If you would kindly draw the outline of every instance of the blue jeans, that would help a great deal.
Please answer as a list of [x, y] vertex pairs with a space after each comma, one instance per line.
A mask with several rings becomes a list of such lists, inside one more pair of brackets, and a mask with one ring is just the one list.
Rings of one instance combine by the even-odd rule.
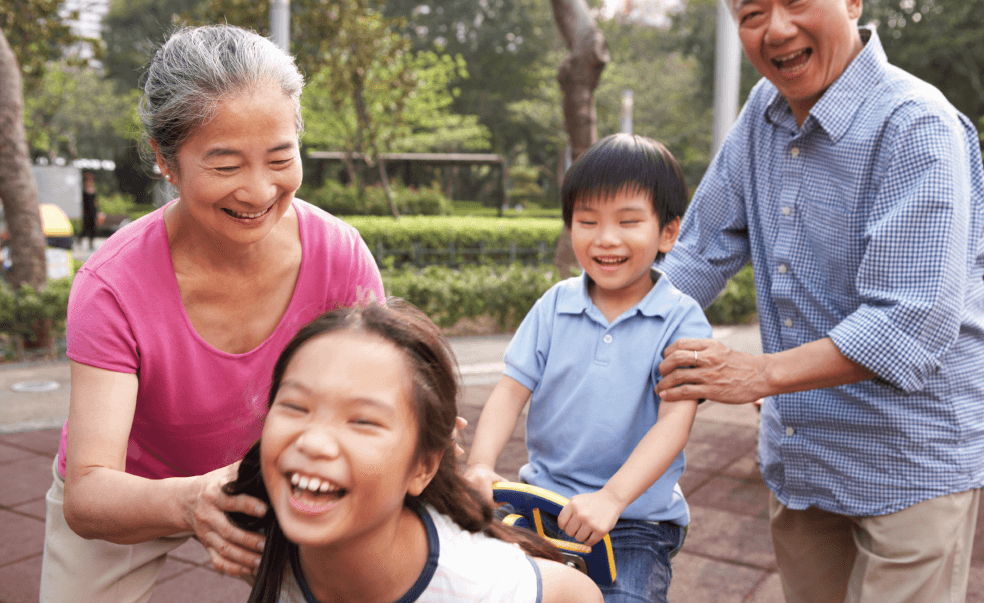
[[[670, 559], [683, 545], [687, 528], [667, 522], [654, 523], [640, 520], [620, 519], [609, 534], [612, 544], [616, 567], [616, 579], [614, 584], [600, 587], [606, 603], [666, 603], [672, 572]], [[548, 536], [567, 541], [576, 542], [558, 527], [553, 516], [543, 513], [544, 532]]]

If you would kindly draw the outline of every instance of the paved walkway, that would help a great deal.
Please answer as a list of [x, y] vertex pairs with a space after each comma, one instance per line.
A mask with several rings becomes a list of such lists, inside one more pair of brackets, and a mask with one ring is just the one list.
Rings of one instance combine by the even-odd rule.
[[[691, 507], [693, 522], [684, 550], [674, 559], [674, 574], [669, 599], [674, 603], [780, 603], [782, 599], [767, 523], [767, 491], [758, 472], [755, 455], [757, 416], [751, 406], [733, 407], [708, 402], [701, 406], [686, 450], [688, 465], [681, 484]], [[44, 528], [44, 495], [51, 483], [51, 461], [57, 449], [61, 424], [67, 415], [69, 378], [67, 362], [5, 367], [0, 370], [0, 535], [0, 603], [33, 603], [37, 602]], [[170, 555], [152, 598], [152, 603], [195, 601], [203, 603], [240, 603], [247, 599], [248, 589], [241, 581], [218, 574], [209, 567], [207, 553], [193, 540]], [[457, 338], [452, 342], [460, 362], [465, 386], [461, 412], [474, 426], [501, 368], [501, 355], [509, 337]], [[984, 518], [980, 518], [975, 546], [968, 603], [984, 603]], [[520, 425], [500, 459], [499, 470], [512, 479], [525, 459], [523, 429]], [[733, 348], [754, 352], [759, 350], [755, 328], [727, 327], [716, 330], [715, 336]], [[50, 392], [24, 393], [12, 391], [11, 386], [25, 382], [55, 381], [60, 387]], [[465, 432], [466, 443], [470, 442], [471, 429]]]

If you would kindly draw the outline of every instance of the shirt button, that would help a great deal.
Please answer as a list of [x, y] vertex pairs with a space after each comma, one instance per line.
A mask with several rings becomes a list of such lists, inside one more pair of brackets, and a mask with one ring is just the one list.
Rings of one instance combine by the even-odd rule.
[[788, 318], [786, 318], [783, 324], [787, 327], [791, 327], [793, 324], [793, 323], [792, 319]]
[[790, 215], [791, 211], [790, 207], [783, 207], [781, 211], [782, 211], [782, 214], [787, 216]]
[[779, 274], [786, 274], [787, 272], [787, 267], [784, 263], [778, 267]]
[[794, 158], [798, 157], [800, 153], [800, 149], [797, 147], [793, 147], [790, 152], [793, 158]]
[[604, 342], [607, 343], [611, 343], [613, 339], [611, 335], [610, 334], [606, 334], [603, 339]]
[[796, 433], [795, 432], [794, 428], [790, 427], [786, 427], [785, 432], [786, 436], [792, 436]]

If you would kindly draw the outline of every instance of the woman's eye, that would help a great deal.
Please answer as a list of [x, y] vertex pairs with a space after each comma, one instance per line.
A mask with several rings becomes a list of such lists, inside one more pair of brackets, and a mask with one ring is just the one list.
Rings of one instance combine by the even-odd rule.
[[639, 220], [625, 220], [621, 221], [622, 226], [623, 225], [629, 225], [636, 224], [640, 222]]
[[238, 166], [221, 166], [214, 168], [218, 171], [224, 173], [229, 173], [233, 172], [238, 169]]

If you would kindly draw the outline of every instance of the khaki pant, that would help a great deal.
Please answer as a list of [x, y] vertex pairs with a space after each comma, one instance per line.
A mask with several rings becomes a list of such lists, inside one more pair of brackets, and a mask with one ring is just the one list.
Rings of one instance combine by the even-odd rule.
[[927, 500], [892, 514], [868, 517], [849, 517], [812, 508], [800, 511], [787, 509], [774, 496], [770, 497], [772, 537], [787, 603], [963, 603], [966, 597], [971, 556], [981, 490], [971, 490]]
[[74, 533], [65, 520], [63, 512], [64, 479], [57, 473], [57, 458], [53, 467], [54, 482], [46, 497], [47, 503], [44, 550], [40, 594], [40, 603], [146, 603], [150, 598], [153, 586], [165, 562], [167, 554], [188, 540], [193, 534], [185, 533], [134, 545], [120, 545], [101, 540], [86, 540]]

